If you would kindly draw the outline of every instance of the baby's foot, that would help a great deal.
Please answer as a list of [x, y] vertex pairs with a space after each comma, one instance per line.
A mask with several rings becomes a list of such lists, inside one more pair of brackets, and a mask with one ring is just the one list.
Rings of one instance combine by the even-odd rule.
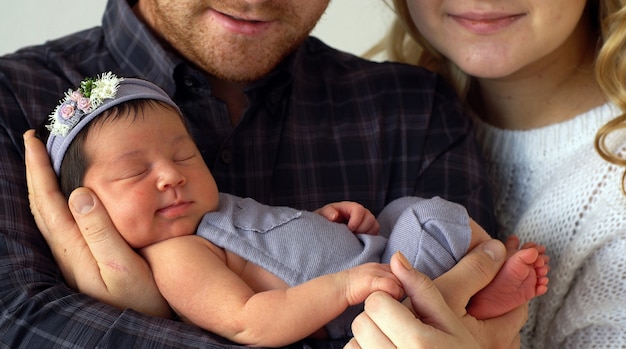
[[527, 243], [518, 250], [519, 239], [515, 236], [508, 239], [506, 243], [508, 258], [492, 282], [474, 296], [467, 307], [468, 313], [479, 319], [486, 319], [499, 316], [523, 304], [534, 297], [547, 293], [548, 276], [547, 278], [549, 257], [545, 253], [545, 247], [534, 243]]

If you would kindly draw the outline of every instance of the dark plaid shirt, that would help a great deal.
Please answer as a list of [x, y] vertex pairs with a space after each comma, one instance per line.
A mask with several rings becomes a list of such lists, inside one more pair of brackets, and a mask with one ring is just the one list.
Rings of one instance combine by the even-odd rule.
[[[472, 216], [492, 232], [494, 227], [490, 199], [477, 149], [472, 140], [469, 121], [450, 89], [434, 74], [406, 65], [373, 63], [333, 50], [312, 37], [268, 77], [251, 85], [246, 91], [250, 105], [237, 127], [231, 126], [225, 104], [214, 97], [205, 75], [160, 44], [134, 16], [125, 0], [110, 0], [103, 18], [103, 25], [0, 58], [0, 317], [0, 348], [80, 347], [84, 348], [229, 347], [229, 342], [191, 326], [105, 305], [68, 288], [30, 214], [25, 180], [23, 132], [34, 127], [51, 112], [65, 91], [76, 86], [82, 78], [110, 70], [122, 76], [146, 78], [163, 87], [181, 107], [194, 136], [222, 191], [254, 198], [264, 203], [314, 209], [332, 201], [351, 200], [359, 202], [376, 213], [390, 200], [407, 195], [429, 197], [438, 195], [465, 205]], [[338, 343], [302, 342], [293, 347], [327, 347]]]

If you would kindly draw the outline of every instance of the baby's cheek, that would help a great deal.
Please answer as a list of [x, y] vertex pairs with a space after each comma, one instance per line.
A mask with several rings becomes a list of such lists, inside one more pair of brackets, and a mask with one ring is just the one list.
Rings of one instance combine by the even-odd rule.
[[145, 206], [134, 205], [121, 202], [113, 207], [109, 214], [111, 219], [115, 227], [121, 235], [132, 247], [137, 248], [143, 247], [146, 236], [146, 231], [152, 226], [152, 222], [151, 222], [153, 215], [148, 216], [146, 215]]

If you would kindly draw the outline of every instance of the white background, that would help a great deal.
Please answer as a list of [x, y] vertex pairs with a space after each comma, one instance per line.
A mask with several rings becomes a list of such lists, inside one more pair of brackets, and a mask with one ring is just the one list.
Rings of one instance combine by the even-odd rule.
[[[23, 46], [38, 44], [80, 30], [99, 25], [107, 0], [3, 0], [0, 4], [0, 55], [12, 52]], [[327, 11], [320, 21], [313, 34], [332, 46], [359, 55], [367, 50], [385, 34], [393, 16], [382, 0], [332, 0]]]

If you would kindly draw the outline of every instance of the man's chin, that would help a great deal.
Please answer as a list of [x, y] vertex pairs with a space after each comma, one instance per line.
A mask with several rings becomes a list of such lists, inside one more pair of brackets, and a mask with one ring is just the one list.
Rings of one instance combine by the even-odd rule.
[[[297, 48], [301, 41], [296, 44], [285, 45], [274, 52], [267, 52], [257, 51], [251, 52], [247, 51], [233, 52], [213, 61], [209, 57], [204, 65], [204, 69], [212, 75], [220, 80], [236, 83], [240, 83], [245, 84], [260, 80], [272, 72], [287, 57]], [[225, 57], [232, 57], [232, 60], [225, 59]]]
[[[248, 84], [259, 80], [268, 75], [278, 64], [268, 65], [264, 67], [254, 67], [254, 69], [240, 69], [236, 68], [230, 69], [221, 69], [212, 71], [211, 75], [220, 80], [240, 84]], [[241, 66], [245, 66], [245, 64], [241, 64]]]

